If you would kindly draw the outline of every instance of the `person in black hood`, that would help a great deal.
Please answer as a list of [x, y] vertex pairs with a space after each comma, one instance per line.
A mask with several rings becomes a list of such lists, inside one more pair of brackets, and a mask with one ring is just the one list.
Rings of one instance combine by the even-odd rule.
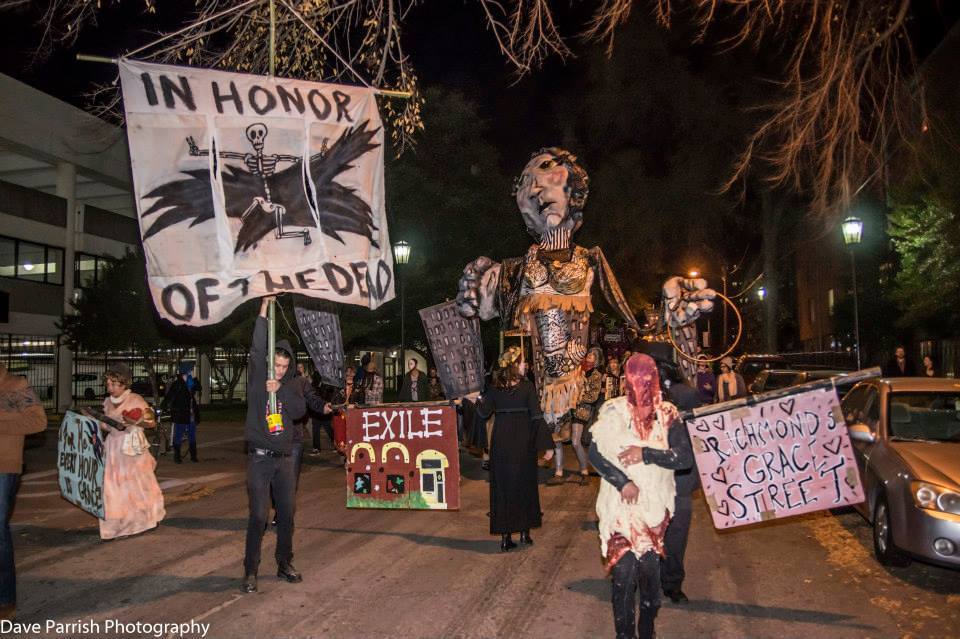
[[[295, 372], [294, 351], [286, 341], [278, 342], [273, 364], [275, 380], [267, 380], [267, 307], [271, 297], [264, 297], [255, 324], [247, 372], [247, 408], [245, 434], [248, 449], [247, 486], [249, 501], [249, 512], [244, 563], [245, 574], [241, 587], [242, 592], [255, 592], [257, 588], [257, 573], [260, 560], [261, 543], [268, 517], [271, 493], [276, 505], [277, 534], [276, 553], [278, 577], [292, 583], [301, 582], [302, 577], [291, 564], [293, 553], [292, 546], [296, 482], [295, 461], [293, 457], [295, 421], [305, 415], [307, 405], [300, 386], [292, 382]], [[270, 391], [276, 392], [277, 411], [282, 417], [282, 427], [271, 432], [267, 422], [269, 410], [268, 400]]]

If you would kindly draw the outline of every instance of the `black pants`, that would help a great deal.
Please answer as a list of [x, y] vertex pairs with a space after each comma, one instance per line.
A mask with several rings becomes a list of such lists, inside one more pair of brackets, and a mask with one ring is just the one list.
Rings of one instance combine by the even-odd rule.
[[[627, 552], [613, 567], [612, 601], [617, 639], [651, 639], [654, 635], [654, 622], [660, 606], [660, 556], [651, 550], [638, 559], [633, 552]], [[637, 591], [639, 591], [639, 623], [637, 616]]]
[[332, 416], [325, 416], [321, 417], [315, 417], [311, 418], [312, 426], [312, 441], [314, 450], [321, 450], [321, 429], [326, 432], [331, 442], [335, 441], [334, 440], [332, 422]]
[[275, 556], [278, 562], [291, 561], [293, 556], [292, 543], [294, 524], [296, 477], [295, 461], [292, 456], [280, 457], [272, 457], [250, 454], [248, 458], [247, 475], [247, 486], [249, 502], [249, 514], [244, 563], [245, 573], [256, 573], [260, 562], [262, 539], [267, 522], [271, 493], [276, 507], [277, 537]]
[[684, 564], [684, 559], [692, 516], [692, 495], [682, 495], [678, 493], [675, 498], [675, 511], [672, 519], [665, 533], [664, 544], [666, 556], [661, 560], [661, 584], [664, 591], [680, 590], [685, 577]]

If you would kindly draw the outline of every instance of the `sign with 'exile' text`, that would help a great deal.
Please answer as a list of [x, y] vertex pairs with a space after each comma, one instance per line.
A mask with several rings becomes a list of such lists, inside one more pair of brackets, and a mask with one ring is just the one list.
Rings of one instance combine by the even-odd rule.
[[390, 508], [459, 510], [459, 489], [460, 477], [456, 409], [447, 403], [425, 402], [349, 408], [346, 413], [347, 506], [357, 508]]
[[693, 445], [697, 467], [715, 528], [722, 529], [862, 502], [864, 497], [858, 470], [834, 388], [820, 388], [689, 419], [686, 423]]
[[393, 267], [384, 206], [383, 130], [373, 89], [147, 63], [123, 59], [119, 63], [137, 208], [151, 293], [159, 314], [177, 325], [207, 325], [219, 322], [249, 298], [285, 292], [375, 308], [393, 298]]
[[94, 419], [67, 410], [59, 430], [57, 457], [58, 481], [62, 497], [100, 519], [104, 519], [103, 479], [105, 464], [103, 443], [98, 422]]

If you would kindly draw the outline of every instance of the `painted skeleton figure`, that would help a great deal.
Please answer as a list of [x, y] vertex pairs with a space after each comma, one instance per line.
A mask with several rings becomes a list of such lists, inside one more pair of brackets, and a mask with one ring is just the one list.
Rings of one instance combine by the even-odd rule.
[[[296, 231], [283, 231], [283, 219], [287, 209], [281, 204], [272, 202], [269, 180], [276, 172], [280, 162], [297, 163], [302, 161], [301, 157], [281, 154], [267, 154], [263, 152], [265, 139], [268, 134], [268, 128], [262, 123], [255, 123], [247, 127], [245, 134], [254, 149], [254, 153], [242, 153], [227, 151], [219, 151], [218, 157], [228, 159], [241, 159], [250, 173], [261, 178], [265, 197], [254, 197], [251, 203], [241, 216], [241, 220], [245, 220], [249, 215], [258, 210], [265, 214], [274, 216], [276, 228], [275, 238], [301, 237], [305, 246], [312, 242], [308, 230]], [[210, 151], [199, 149], [193, 137], [187, 137], [187, 141], [190, 155], [200, 157], [209, 155]]]
[[608, 302], [635, 331], [640, 329], [600, 248], [586, 249], [571, 243], [571, 236], [582, 224], [583, 210], [588, 194], [588, 176], [573, 154], [552, 146], [534, 154], [517, 180], [515, 188], [516, 201], [529, 232], [539, 242], [530, 246], [524, 257], [506, 259], [499, 263], [481, 256], [466, 266], [460, 281], [457, 301], [461, 315], [489, 319], [499, 316], [506, 327], [520, 327], [533, 337], [534, 365], [544, 418], [554, 425], [578, 404], [584, 376], [580, 365], [586, 353], [590, 318], [592, 311], [591, 290], [596, 279]]

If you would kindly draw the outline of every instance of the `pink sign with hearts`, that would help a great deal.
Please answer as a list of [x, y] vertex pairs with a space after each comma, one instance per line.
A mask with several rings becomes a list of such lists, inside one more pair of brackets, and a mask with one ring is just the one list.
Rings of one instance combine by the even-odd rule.
[[833, 389], [817, 389], [691, 419], [686, 421], [705, 495], [716, 529], [729, 528], [862, 502], [864, 498], [860, 477], [836, 394]]

